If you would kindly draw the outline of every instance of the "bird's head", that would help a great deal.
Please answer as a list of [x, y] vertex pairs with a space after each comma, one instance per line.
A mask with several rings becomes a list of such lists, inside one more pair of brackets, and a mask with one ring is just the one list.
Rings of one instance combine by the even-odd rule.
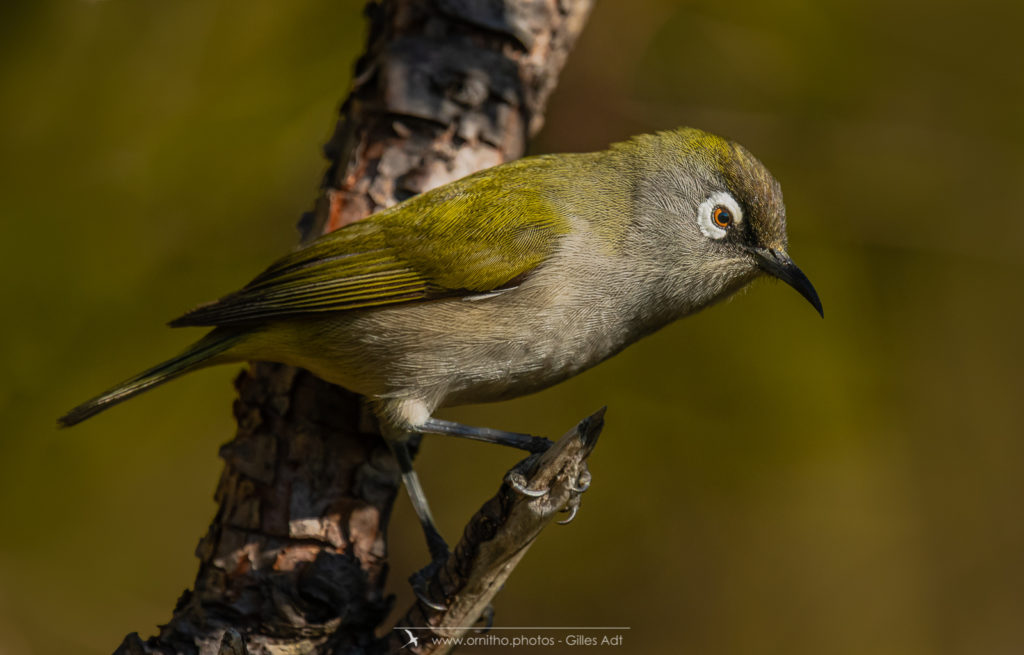
[[822, 305], [811, 282], [790, 258], [787, 251], [786, 214], [780, 186], [770, 172], [741, 145], [696, 129], [685, 128], [636, 138], [621, 146], [636, 164], [638, 173], [635, 194], [640, 229], [649, 232], [647, 244], [669, 257], [678, 272], [676, 278], [694, 309], [726, 296], [761, 274], [768, 274], [785, 282], [796, 290], [823, 316]]

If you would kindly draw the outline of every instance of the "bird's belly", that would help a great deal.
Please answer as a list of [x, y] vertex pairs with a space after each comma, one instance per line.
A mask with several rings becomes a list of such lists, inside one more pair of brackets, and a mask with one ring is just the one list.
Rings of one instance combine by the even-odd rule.
[[545, 339], [539, 344], [535, 335], [530, 338], [509, 338], [487, 345], [474, 354], [465, 365], [461, 374], [451, 379], [442, 404], [446, 406], [504, 400], [536, 392], [556, 384], [597, 363], [573, 343], [566, 343], [564, 339]]
[[442, 301], [295, 321], [289, 328], [293, 333], [287, 340], [304, 345], [292, 354], [290, 363], [307, 368], [323, 378], [370, 397], [421, 400], [431, 411], [437, 407], [508, 399], [544, 389], [600, 362], [626, 344], [592, 315], [552, 311], [525, 314], [492, 299], [477, 303], [461, 300]]

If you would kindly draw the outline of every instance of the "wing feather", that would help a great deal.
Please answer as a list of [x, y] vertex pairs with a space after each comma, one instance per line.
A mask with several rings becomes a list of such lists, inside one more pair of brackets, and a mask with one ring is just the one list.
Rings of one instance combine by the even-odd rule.
[[472, 296], [493, 291], [521, 278], [549, 258], [560, 236], [568, 232], [566, 221], [556, 210], [549, 193], [527, 184], [523, 169], [553, 164], [550, 158], [538, 157], [506, 164], [500, 177], [491, 169], [415, 197], [406, 202], [324, 236], [277, 261], [239, 291], [191, 311], [171, 322], [171, 326], [222, 326], [255, 323], [288, 316], [343, 311], [463, 295]]

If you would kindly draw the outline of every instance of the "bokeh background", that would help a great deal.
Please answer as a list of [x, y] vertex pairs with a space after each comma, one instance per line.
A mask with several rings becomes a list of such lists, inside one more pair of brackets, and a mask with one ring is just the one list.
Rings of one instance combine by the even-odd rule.
[[[609, 405], [607, 429], [591, 462], [595, 482], [574, 525], [545, 531], [496, 602], [498, 625], [626, 625], [624, 652], [840, 654], [1024, 653], [1024, 331], [1021, 192], [1024, 188], [1023, 4], [1007, 2], [745, 0], [680, 2], [633, 0], [599, 4], [566, 69], [533, 152], [597, 149], [631, 134], [689, 123], [746, 143], [780, 178], [789, 204], [791, 252], [818, 287], [827, 312], [823, 322], [792, 289], [765, 281], [720, 307], [667, 328], [585, 375], [531, 398], [448, 413], [469, 422], [557, 436], [600, 405]], [[108, 653], [129, 630], [151, 635], [196, 572], [192, 551], [213, 513], [219, 445], [231, 436], [232, 368], [203, 372], [140, 398], [71, 431], [57, 432], [53, 419], [81, 399], [185, 346], [196, 334], [162, 328], [163, 321], [241, 284], [296, 241], [294, 223], [314, 198], [324, 163], [320, 154], [364, 37], [360, 2], [35, 0], [0, 7], [0, 267], [0, 654]], [[517, 458], [512, 452], [430, 438], [419, 464], [442, 528], [452, 538]], [[392, 589], [407, 603], [406, 575], [425, 562], [416, 524], [404, 496], [392, 525]]]

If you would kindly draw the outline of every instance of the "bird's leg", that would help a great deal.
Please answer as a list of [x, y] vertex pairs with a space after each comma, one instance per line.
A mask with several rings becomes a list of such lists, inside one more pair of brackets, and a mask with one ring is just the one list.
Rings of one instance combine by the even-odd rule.
[[392, 449], [398, 462], [402, 478], [414, 509], [421, 523], [432, 559], [448, 558], [449, 552], [447, 544], [437, 529], [424, 492], [412, 464], [412, 460], [405, 440], [392, 442]]
[[[432, 560], [430, 564], [409, 577], [413, 590], [419, 600], [429, 607], [441, 611], [447, 609], [446, 605], [433, 600], [430, 593], [430, 582], [448, 559], [450, 554], [449, 548], [436, 527], [424, 493], [412, 465], [412, 458], [409, 451], [409, 441], [423, 433], [429, 433], [461, 437], [515, 448], [532, 453], [534, 457], [527, 458], [506, 475], [506, 482], [518, 492], [531, 497], [542, 497], [549, 491], [528, 489], [528, 482], [523, 472], [527, 464], [552, 446], [553, 442], [547, 439], [531, 435], [465, 425], [455, 422], [430, 417], [411, 430], [385, 431], [386, 439], [398, 463], [403, 482], [424, 532]], [[589, 487], [590, 476], [584, 463], [566, 510], [571, 514], [563, 523], [567, 523], [575, 517], [579, 504], [579, 495]]]
[[406, 439], [389, 440], [387, 440], [398, 463], [403, 483], [422, 526], [432, 561], [428, 566], [412, 575], [410, 580], [414, 593], [425, 604], [434, 609], [445, 610], [446, 606], [431, 599], [429, 584], [435, 573], [448, 559], [450, 552], [448, 546], [435, 525], [426, 497], [413, 466]]
[[533, 453], [545, 452], [554, 443], [547, 439], [527, 434], [517, 433], [480, 427], [469, 426], [455, 422], [429, 417], [416, 429], [422, 432], [466, 438], [514, 448]]
[[[423, 432], [460, 437], [519, 449], [535, 454], [543, 452], [550, 448], [553, 442], [545, 438], [525, 434], [465, 425], [460, 423], [429, 417], [416, 429]], [[518, 492], [531, 497], [540, 497], [546, 495], [547, 491], [529, 489], [525, 477], [517, 468], [506, 475], [506, 481]]]
[[[416, 430], [421, 432], [460, 437], [519, 449], [535, 454], [545, 452], [554, 443], [546, 438], [526, 434], [466, 425], [460, 423], [429, 417]], [[541, 497], [547, 494], [547, 490], [530, 489], [523, 473], [516, 467], [506, 475], [505, 481], [514, 489], [521, 494], [533, 497]], [[572, 514], [564, 523], [568, 523], [575, 517], [579, 502], [578, 497], [589, 485], [589, 472], [585, 471], [586, 478], [581, 477], [573, 497]]]

